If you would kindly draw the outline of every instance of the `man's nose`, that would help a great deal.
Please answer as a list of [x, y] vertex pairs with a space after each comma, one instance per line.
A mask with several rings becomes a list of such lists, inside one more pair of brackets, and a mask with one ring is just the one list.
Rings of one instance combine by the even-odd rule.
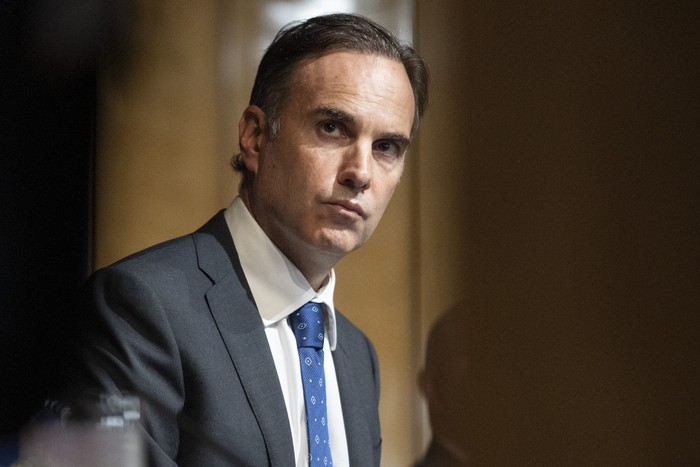
[[344, 154], [341, 168], [338, 175], [338, 182], [353, 189], [362, 191], [367, 190], [370, 186], [373, 157], [371, 144], [357, 142], [357, 143], [348, 148]]

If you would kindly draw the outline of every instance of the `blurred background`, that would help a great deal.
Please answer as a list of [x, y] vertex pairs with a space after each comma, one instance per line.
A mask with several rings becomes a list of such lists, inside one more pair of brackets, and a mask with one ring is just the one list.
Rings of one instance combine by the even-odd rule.
[[699, 360], [700, 213], [698, 9], [692, 2], [571, 1], [554, 2], [431, 0], [262, 1], [212, 0], [66, 0], [62, 2], [4, 0], [0, 5], [0, 101], [2, 122], [0, 172], [0, 356], [0, 449], [10, 452], [17, 432], [47, 390], [62, 377], [57, 362], [71, 333], [74, 293], [90, 271], [154, 243], [193, 231], [232, 200], [239, 182], [227, 163], [237, 149], [237, 122], [247, 102], [259, 59], [278, 28], [290, 21], [333, 11], [357, 12], [373, 18], [413, 45], [432, 66], [431, 103], [411, 150], [403, 180], [377, 232], [364, 248], [344, 259], [338, 267], [337, 306], [368, 334], [378, 349], [382, 375], [383, 466], [408, 466], [423, 453], [432, 433], [416, 382], [430, 326], [455, 303], [474, 324], [454, 358], [469, 361], [468, 375], [445, 382], [463, 396], [455, 411], [457, 435], [477, 465], [699, 465], [696, 442], [700, 427]]

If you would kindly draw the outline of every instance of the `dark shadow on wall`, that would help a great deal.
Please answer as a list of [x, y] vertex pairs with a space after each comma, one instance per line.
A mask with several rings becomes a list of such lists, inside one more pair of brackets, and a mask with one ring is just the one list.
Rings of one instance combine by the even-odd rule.
[[490, 389], [479, 393], [479, 411], [464, 419], [463, 446], [477, 437], [476, 465], [636, 465], [699, 465], [697, 435], [700, 431], [700, 203], [700, 28], [700, 8], [691, 2], [576, 1], [560, 2], [418, 2], [419, 41], [429, 53], [433, 82], [430, 110], [422, 128], [421, 141], [431, 138], [430, 153], [420, 154], [433, 179], [446, 186], [454, 181], [453, 209], [435, 224], [461, 223], [459, 237], [466, 255], [456, 276], [463, 281], [468, 311], [483, 313], [480, 360]]
[[58, 363], [66, 348], [73, 326], [73, 306], [77, 291], [89, 271], [91, 187], [91, 167], [95, 149], [97, 61], [114, 62], [121, 52], [118, 37], [121, 16], [115, 14], [125, 2], [85, 1], [50, 2], [49, 1], [3, 1], [0, 6], [0, 238], [0, 436], [12, 438], [37, 409], [49, 390], [60, 382], [62, 372]]

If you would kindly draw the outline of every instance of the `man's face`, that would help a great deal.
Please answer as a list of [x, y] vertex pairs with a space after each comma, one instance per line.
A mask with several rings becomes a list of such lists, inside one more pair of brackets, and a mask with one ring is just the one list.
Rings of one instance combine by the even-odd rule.
[[376, 227], [401, 177], [414, 116], [414, 99], [409, 81], [402, 64], [383, 57], [340, 51], [303, 62], [296, 71], [280, 117], [280, 133], [270, 141], [266, 131], [259, 132], [259, 149], [254, 158], [247, 157], [246, 165], [254, 174], [248, 197], [250, 208], [257, 221], [274, 243], [295, 263], [318, 259], [334, 262], [365, 243]]

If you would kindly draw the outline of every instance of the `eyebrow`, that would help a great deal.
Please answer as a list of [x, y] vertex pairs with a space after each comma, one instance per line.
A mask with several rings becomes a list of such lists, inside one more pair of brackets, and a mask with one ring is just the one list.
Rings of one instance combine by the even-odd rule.
[[382, 140], [388, 140], [393, 142], [405, 149], [406, 149], [410, 146], [411, 142], [410, 138], [409, 138], [404, 135], [400, 133], [390, 133], [383, 135]]
[[[315, 114], [333, 119], [341, 122], [353, 124], [357, 121], [354, 116], [340, 109], [333, 107], [322, 106], [315, 110]], [[396, 132], [391, 132], [382, 135], [379, 139], [392, 141], [405, 148], [411, 145], [411, 139], [402, 133]]]
[[333, 107], [328, 107], [324, 106], [315, 110], [315, 114], [328, 117], [342, 122], [351, 123], [355, 123], [355, 117], [348, 113], [340, 109]]

